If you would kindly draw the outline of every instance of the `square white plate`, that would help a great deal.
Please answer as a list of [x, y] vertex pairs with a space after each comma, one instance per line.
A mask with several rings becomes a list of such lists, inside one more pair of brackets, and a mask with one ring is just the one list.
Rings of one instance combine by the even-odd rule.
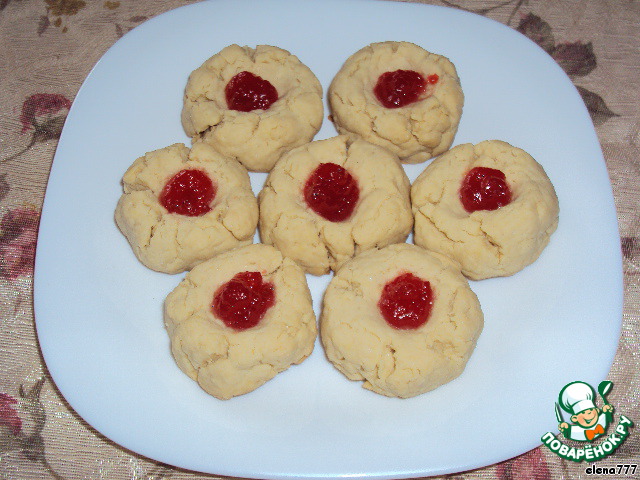
[[[413, 477], [457, 472], [500, 462], [537, 446], [546, 430], [557, 431], [553, 405], [562, 386], [577, 379], [595, 384], [606, 377], [616, 350], [622, 313], [622, 272], [617, 221], [610, 184], [598, 140], [584, 104], [570, 80], [546, 53], [514, 30], [480, 16], [442, 7], [377, 1], [217, 0], [183, 7], [154, 18], [124, 36], [103, 57], [85, 81], [71, 108], [53, 163], [41, 223], [35, 274], [35, 306], [37, 330], [44, 358], [56, 384], [71, 406], [100, 433], [134, 452], [187, 469], [232, 476], [280, 479], [355, 476], [374, 478]], [[293, 52], [318, 76], [325, 90], [346, 58], [369, 43], [387, 40], [410, 41], [451, 59], [457, 67], [466, 98], [461, 124], [454, 144], [499, 138], [528, 151], [542, 164], [557, 189], [561, 208], [559, 228], [538, 262], [512, 277], [471, 283], [484, 309], [486, 326], [465, 372], [456, 380], [432, 392], [405, 401], [378, 396], [345, 379], [328, 362], [319, 343], [309, 360], [284, 372], [254, 392], [223, 403], [206, 394], [174, 365], [162, 321], [162, 300], [183, 278], [151, 272], [138, 263], [113, 221], [113, 212], [121, 191], [120, 177], [136, 157], [176, 142], [190, 143], [179, 124], [183, 92], [189, 73], [228, 44], [272, 44]], [[329, 276], [309, 279], [317, 313]], [[336, 135], [333, 125], [326, 119], [316, 140]], [[425, 164], [405, 167], [412, 182]], [[257, 194], [266, 175], [252, 174], [253, 187]]]

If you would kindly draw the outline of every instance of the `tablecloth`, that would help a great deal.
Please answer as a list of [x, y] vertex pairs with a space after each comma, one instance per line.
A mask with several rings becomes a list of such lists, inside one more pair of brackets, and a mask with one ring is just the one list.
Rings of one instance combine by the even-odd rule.
[[[159, 14], [191, 2], [183, 0], [158, 0], [151, 2], [123, 0], [0, 0], [0, 263], [0, 479], [208, 479], [221, 477], [185, 471], [142, 457], [109, 441], [80, 418], [61, 397], [43, 362], [36, 335], [33, 308], [33, 274], [39, 219], [49, 172], [65, 118], [85, 77], [104, 52], [128, 31]], [[631, 418], [640, 411], [640, 387], [638, 337], [640, 326], [640, 112], [640, 2], [636, 0], [434, 0], [421, 3], [459, 8], [497, 20], [531, 38], [553, 57], [576, 85], [591, 115], [603, 151], [614, 194], [618, 218], [624, 277], [624, 305], [620, 343], [608, 379], [616, 385], [609, 401], [623, 406]], [[564, 460], [548, 448], [540, 447], [515, 458], [474, 471], [457, 473], [448, 477], [466, 479], [614, 478], [588, 472], [589, 463]], [[640, 456], [640, 432], [632, 433], [610, 459], [601, 461], [600, 465], [637, 464]], [[638, 477], [640, 470], [633, 475], [620, 472], [615, 478]]]

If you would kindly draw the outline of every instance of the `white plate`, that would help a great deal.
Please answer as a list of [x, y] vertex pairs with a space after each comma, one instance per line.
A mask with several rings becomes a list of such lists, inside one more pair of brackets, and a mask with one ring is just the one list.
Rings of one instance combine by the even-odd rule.
[[[35, 276], [35, 306], [38, 335], [44, 358], [57, 386], [73, 408], [102, 434], [134, 452], [183, 468], [231, 476], [270, 478], [362, 476], [373, 478], [411, 477], [462, 471], [499, 462], [534, 448], [547, 430], [557, 431], [553, 405], [563, 384], [579, 379], [595, 384], [606, 377], [615, 352], [621, 323], [622, 279], [618, 231], [611, 189], [600, 147], [586, 109], [571, 82], [549, 56], [522, 35], [494, 21], [457, 10], [414, 4], [361, 1], [219, 1], [191, 5], [160, 15], [128, 33], [109, 50], [87, 78], [70, 111], [53, 164], [42, 216]], [[544, 167], [557, 188], [561, 207], [561, 223], [548, 248], [534, 265], [512, 277], [472, 283], [486, 316], [486, 327], [463, 376], [437, 390], [406, 401], [376, 395], [347, 380], [326, 361], [319, 342], [312, 356], [252, 393], [223, 403], [205, 394], [173, 364], [161, 316], [161, 303], [182, 277], [152, 273], [139, 264], [112, 220], [123, 172], [138, 155], [177, 142], [189, 142], [180, 125], [182, 94], [188, 74], [213, 54], [232, 42], [243, 45], [272, 44], [290, 50], [312, 69], [326, 88], [346, 57], [367, 44], [387, 40], [407, 40], [450, 58], [457, 66], [467, 99], [455, 144], [498, 138], [529, 151]], [[329, 277], [309, 279], [318, 313], [321, 295]], [[327, 119], [317, 139], [337, 134]], [[265, 175], [252, 174], [253, 186], [258, 192]], [[406, 167], [412, 181], [425, 166]]]

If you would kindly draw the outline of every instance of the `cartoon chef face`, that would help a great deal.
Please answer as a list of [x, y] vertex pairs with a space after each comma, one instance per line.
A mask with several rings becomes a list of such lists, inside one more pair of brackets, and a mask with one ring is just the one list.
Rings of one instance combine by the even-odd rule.
[[598, 423], [600, 411], [600, 409], [596, 408], [589, 408], [571, 416], [571, 421], [579, 425], [584, 428], [589, 428], [594, 426]]
[[579, 382], [573, 382], [564, 387], [559, 396], [559, 403], [565, 411], [572, 414], [571, 419], [572, 422], [584, 428], [588, 428], [593, 426], [598, 423], [600, 411], [595, 405], [594, 401], [595, 397], [595, 393], [593, 389], [588, 383]]

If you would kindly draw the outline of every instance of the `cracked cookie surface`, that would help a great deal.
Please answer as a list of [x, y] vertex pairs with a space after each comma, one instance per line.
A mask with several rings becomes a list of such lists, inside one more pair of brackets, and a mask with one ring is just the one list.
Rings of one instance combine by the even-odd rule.
[[[257, 200], [252, 191], [248, 173], [244, 167], [235, 160], [224, 157], [208, 145], [197, 142], [190, 149], [182, 144], [176, 144], [150, 152], [139, 158], [129, 167], [122, 179], [124, 192], [118, 202], [115, 213], [115, 221], [130, 244], [136, 257], [147, 267], [156, 271], [173, 274], [187, 270], [217, 254], [235, 247], [252, 243], [258, 220]], [[208, 212], [198, 216], [189, 216], [169, 212], [158, 199], [168, 181], [180, 171], [192, 169], [204, 172], [216, 184], [216, 192]]]
[[[275, 246], [287, 256], [296, 261], [306, 272], [316, 275], [321, 275], [340, 268], [343, 263], [362, 251], [404, 241], [410, 232], [413, 222], [409, 197], [410, 185], [408, 178], [397, 157], [389, 151], [360, 139], [352, 141], [345, 135], [323, 140], [315, 141], [289, 152], [279, 161], [269, 175], [259, 195], [260, 213], [259, 229], [262, 241]], [[305, 184], [316, 168], [327, 161], [345, 168], [356, 181], [359, 189], [359, 199], [352, 214], [347, 220], [336, 222], [328, 220], [313, 211], [305, 202], [304, 193]]]
[[[328, 95], [332, 118], [339, 133], [361, 137], [368, 141], [382, 146], [394, 152], [406, 163], [419, 163], [446, 151], [451, 145], [456, 134], [462, 113], [464, 97], [455, 66], [445, 57], [427, 51], [413, 43], [389, 41], [371, 44], [352, 55], [335, 76], [329, 88]], [[424, 79], [437, 78], [437, 82], [427, 85], [425, 93], [418, 101], [400, 108], [387, 108], [375, 97], [374, 88], [381, 75], [399, 70], [418, 72]]]
[[[303, 271], [292, 261], [270, 246], [255, 244], [228, 251], [195, 267], [167, 297], [164, 306], [164, 323], [171, 342], [171, 352], [179, 368], [202, 387], [208, 393], [220, 399], [227, 399], [253, 391], [293, 364], [299, 364], [311, 354], [317, 334], [316, 321], [310, 292]], [[273, 285], [276, 300], [256, 326], [243, 330], [233, 330], [213, 314], [212, 305], [216, 291], [238, 273], [247, 271], [260, 272], [265, 282]]]
[[[200, 139], [212, 145], [222, 153], [243, 163], [248, 170], [265, 172], [269, 171], [280, 156], [287, 151], [311, 141], [320, 128], [323, 118], [322, 87], [313, 72], [295, 56], [283, 49], [274, 46], [260, 45], [255, 48], [243, 47], [234, 44], [227, 47], [206, 61], [190, 75], [185, 91], [182, 115], [182, 124], [186, 133], [195, 140]], [[241, 72], [249, 72], [271, 83], [277, 92], [278, 98], [267, 110], [257, 109], [246, 112], [229, 108], [225, 94], [225, 89], [231, 79]]]
[[[437, 158], [421, 173], [412, 186], [412, 206], [415, 217], [414, 242], [422, 247], [445, 254], [457, 261], [467, 277], [476, 280], [514, 274], [534, 262], [548, 244], [558, 224], [559, 206], [555, 190], [543, 167], [525, 151], [498, 140], [487, 140], [476, 145], [468, 144], [459, 145]], [[485, 167], [499, 170], [505, 174], [512, 196], [510, 203], [495, 210], [480, 210], [470, 213], [465, 210], [460, 199], [460, 188], [466, 173], [476, 167]]]
[[[350, 380], [363, 381], [363, 387], [386, 396], [408, 398], [427, 392], [454, 379], [462, 373], [473, 351], [483, 327], [483, 316], [478, 299], [455, 263], [446, 257], [409, 244], [395, 244], [382, 249], [364, 252], [345, 264], [331, 281], [324, 296], [320, 325], [321, 339], [328, 359]], [[401, 330], [392, 327], [385, 320], [377, 304], [385, 285], [399, 275], [409, 273], [430, 282], [434, 298], [431, 313], [427, 321], [417, 329]]]

